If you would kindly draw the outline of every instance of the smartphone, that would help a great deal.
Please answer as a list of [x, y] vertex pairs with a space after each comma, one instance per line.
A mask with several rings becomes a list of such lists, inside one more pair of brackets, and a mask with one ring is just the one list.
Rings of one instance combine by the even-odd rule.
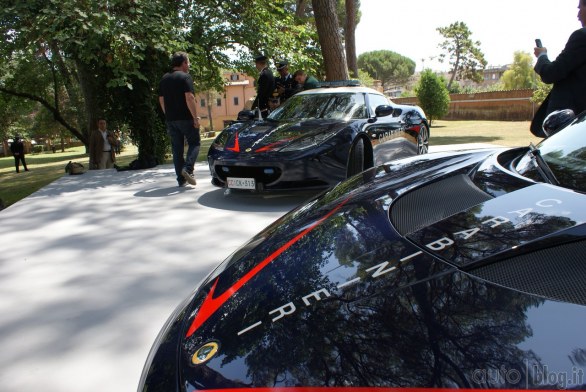
[[541, 48], [542, 46], [543, 48], [542, 43], [540, 39], [535, 39], [535, 41], [536, 47]]

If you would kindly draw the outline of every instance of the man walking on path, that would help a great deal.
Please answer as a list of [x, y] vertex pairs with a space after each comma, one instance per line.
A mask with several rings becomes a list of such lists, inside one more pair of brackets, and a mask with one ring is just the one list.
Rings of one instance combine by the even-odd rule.
[[[192, 185], [196, 185], [194, 174], [194, 166], [200, 148], [199, 117], [197, 116], [193, 80], [188, 73], [190, 63], [186, 52], [178, 52], [173, 55], [171, 62], [172, 71], [164, 75], [159, 85], [159, 102], [162, 110], [165, 115], [167, 132], [171, 138], [171, 142], [174, 166], [179, 186], [184, 186], [186, 182]], [[184, 148], [185, 140], [187, 141], [188, 148], [184, 158]]]

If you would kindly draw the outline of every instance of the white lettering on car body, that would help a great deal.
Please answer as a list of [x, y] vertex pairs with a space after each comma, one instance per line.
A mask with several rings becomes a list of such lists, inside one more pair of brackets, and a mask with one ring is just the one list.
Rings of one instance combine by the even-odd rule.
[[[277, 314], [272, 320], [273, 323], [287, 316], [294, 314], [297, 310], [293, 302], [288, 303], [270, 311], [269, 315]], [[370, 278], [377, 278], [397, 269], [396, 265], [389, 267], [390, 263], [388, 260], [365, 270], [372, 273]], [[443, 250], [455, 244], [453, 239], [447, 237], [442, 237], [424, 246], [433, 251], [438, 251]], [[318, 301], [325, 297], [329, 297], [332, 295], [324, 287], [301, 298], [302, 302], [307, 306], [311, 304], [310, 299], [313, 298]], [[507, 223], [513, 222], [509, 218], [502, 216], [495, 216], [480, 223], [491, 228], [495, 228]], [[474, 227], [453, 233], [453, 237], [460, 236], [465, 240], [468, 240], [481, 232], [481, 227]], [[535, 206], [546, 209], [556, 207], [564, 202], [558, 199], [543, 199], [535, 203]], [[506, 212], [509, 214], [516, 215], [519, 219], [535, 211], [536, 207], [530, 207]], [[336, 289], [341, 289], [358, 283], [366, 278], [357, 277], [345, 282], [339, 283]], [[238, 336], [246, 333], [262, 324], [262, 321], [258, 321], [238, 332]], [[402, 263], [423, 253], [419, 251], [398, 260]]]
[[[293, 314], [298, 310], [293, 302], [288, 302], [288, 303], [268, 312], [269, 315], [277, 315], [271, 319], [273, 324], [286, 316], [288, 316]], [[395, 266], [389, 267], [390, 261], [386, 261], [369, 268], [365, 270], [369, 272], [373, 271], [369, 278], [378, 278], [398, 268]], [[315, 302], [321, 301], [323, 298], [330, 297], [331, 293], [325, 288], [322, 288], [302, 297], [301, 300], [307, 307], [311, 305], [310, 299], [312, 298], [316, 300]], [[358, 277], [342, 283], [338, 284], [336, 288], [340, 289], [357, 283], [367, 278], [362, 278]], [[262, 324], [261, 320], [254, 323], [238, 332], [238, 336], [246, 333]], [[422, 254], [422, 252], [418, 251], [399, 260], [400, 263]]]
[[[425, 245], [427, 248], [433, 251], [441, 251], [455, 244], [455, 241], [448, 237], [443, 237]], [[502, 216], [496, 216], [481, 222], [482, 225], [488, 226], [491, 228], [495, 228], [506, 223], [513, 223], [509, 218]], [[460, 236], [466, 241], [482, 231], [480, 227], [476, 227], [456, 232], [453, 233], [453, 237]], [[535, 205], [542, 208], [551, 208], [564, 203], [560, 200], [556, 199], [545, 199], [536, 202]], [[524, 208], [517, 210], [509, 211], [508, 214], [513, 214], [520, 218], [525, 216], [530, 213], [535, 211], [535, 208], [530, 207], [528, 208]]]

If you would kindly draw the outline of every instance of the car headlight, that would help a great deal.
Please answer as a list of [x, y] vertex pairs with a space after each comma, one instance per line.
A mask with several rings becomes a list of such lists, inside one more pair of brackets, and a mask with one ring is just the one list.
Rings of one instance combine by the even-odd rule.
[[327, 132], [305, 137], [300, 138], [293, 141], [278, 151], [282, 152], [287, 152], [304, 150], [310, 148], [317, 146], [334, 136], [338, 132], [335, 131], [331, 132]]

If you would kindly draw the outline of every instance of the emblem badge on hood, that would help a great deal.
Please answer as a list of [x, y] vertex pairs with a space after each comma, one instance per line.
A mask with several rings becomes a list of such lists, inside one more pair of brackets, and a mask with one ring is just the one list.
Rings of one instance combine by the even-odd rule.
[[215, 356], [219, 349], [219, 344], [214, 341], [210, 341], [201, 346], [193, 355], [191, 360], [194, 365], [199, 365], [204, 363], [208, 361]]

